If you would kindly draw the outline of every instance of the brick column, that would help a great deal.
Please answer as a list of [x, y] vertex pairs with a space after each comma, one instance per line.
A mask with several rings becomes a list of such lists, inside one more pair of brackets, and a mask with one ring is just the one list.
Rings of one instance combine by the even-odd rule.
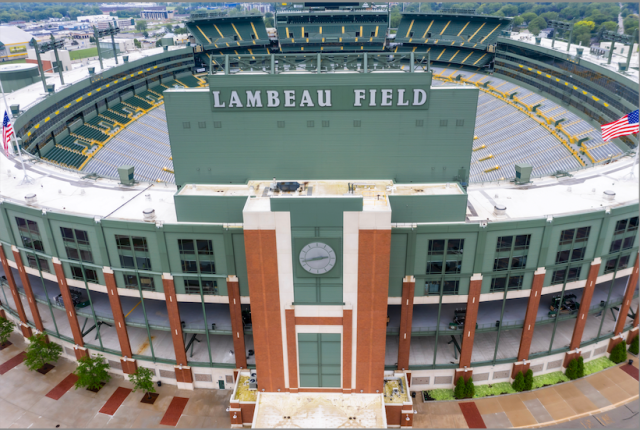
[[132, 357], [132, 352], [121, 304], [113, 271], [108, 267], [103, 267], [103, 273], [107, 289], [107, 293], [109, 300], [122, 355], [121, 362], [123, 373], [128, 374], [132, 374], [136, 372], [137, 368], [137, 362]]
[[526, 311], [525, 316], [517, 360], [513, 367], [512, 374], [512, 380], [521, 370], [524, 374], [529, 368], [531, 364], [524, 361], [529, 358], [530, 348], [535, 328], [535, 324], [541, 296], [541, 292], [546, 272], [545, 267], [537, 269], [534, 275]]
[[386, 327], [390, 257], [391, 230], [359, 230], [358, 247], [358, 272], [357, 307], [356, 392], [373, 393], [382, 392], [384, 384], [384, 365], [386, 341]]
[[634, 318], [633, 327], [630, 331], [627, 337], [627, 344], [631, 344], [634, 338], [638, 336], [639, 330], [638, 325], [638, 321], [640, 310], [640, 306], [638, 306], [636, 310], [635, 316]]
[[[471, 278], [469, 288], [464, 327], [459, 364], [459, 368], [462, 369], [466, 366], [470, 368], [477, 318], [483, 276], [480, 274], [474, 274]], [[458, 372], [456, 372], [456, 379], [459, 378]], [[468, 376], [465, 374], [465, 381]]]
[[229, 306], [233, 338], [233, 342], [236, 365], [236, 368], [247, 368], [245, 341], [243, 326], [238, 278], [235, 276], [229, 276], [227, 279], [227, 285], [229, 301]]
[[587, 280], [583, 292], [582, 298], [580, 302], [579, 314], [578, 314], [574, 328], [572, 339], [569, 348], [572, 351], [580, 347], [584, 329], [585, 327], [592, 298], [596, 283], [597, 278], [601, 263], [601, 258], [597, 257], [591, 264]]
[[34, 295], [30, 283], [29, 279], [24, 267], [18, 248], [12, 245], [12, 251], [14, 255], [14, 260], [17, 266], [22, 283], [32, 314], [34, 324], [37, 330], [43, 333], [45, 333], [44, 327], [42, 322]]
[[407, 405], [403, 404], [401, 412], [400, 427], [403, 428], [412, 428], [413, 420], [414, 413], [412, 405]]
[[88, 356], [88, 352], [84, 346], [83, 338], [75, 310], [75, 306], [73, 303], [62, 265], [59, 259], [53, 256], [52, 260], [60, 291], [62, 296], [65, 309], [69, 322], [75, 344], [81, 348], [75, 348], [76, 359]]
[[351, 394], [352, 390], [352, 353], [353, 335], [352, 331], [353, 321], [353, 309], [343, 309], [343, 364], [342, 364], [343, 380], [342, 385], [344, 394]]
[[267, 392], [285, 391], [283, 339], [281, 316], [276, 235], [275, 230], [244, 230], [244, 231], [248, 281], [250, 296], [253, 326], [253, 335], [256, 365], [256, 372], [258, 376], [258, 389]]
[[296, 393], [298, 392], [297, 353], [296, 331], [295, 326], [296, 326], [295, 309], [285, 309], [286, 331], [288, 363], [289, 383], [289, 389], [291, 393]]
[[[175, 368], [176, 378], [179, 388], [193, 389], [193, 379], [190, 367], [187, 364], [187, 359], [178, 304], [173, 277], [168, 273], [163, 273], [162, 279], [168, 316], [169, 320], [177, 365]], [[180, 384], [186, 384], [184, 387]]]
[[412, 276], [408, 276], [403, 279], [402, 290], [401, 315], [398, 348], [398, 359], [397, 370], [409, 370], [409, 363], [411, 336], [413, 312], [413, 306], [415, 291], [415, 278]]
[[[630, 276], [621, 306], [615, 328], [614, 335], [620, 335], [623, 331], [626, 320], [637, 284], [638, 284], [639, 272], [639, 264], [640, 256], [636, 256], [636, 260], [632, 272]], [[635, 321], [635, 325], [637, 325], [637, 315], [636, 313]]]
[[2, 245], [0, 245], [0, 259], [2, 263], [9, 287], [11, 291], [16, 308], [18, 314], [21, 322], [20, 328], [22, 333], [25, 338], [32, 336], [31, 328], [27, 324], [28, 320], [19, 294], [17, 288], [11, 267], [9, 265]]

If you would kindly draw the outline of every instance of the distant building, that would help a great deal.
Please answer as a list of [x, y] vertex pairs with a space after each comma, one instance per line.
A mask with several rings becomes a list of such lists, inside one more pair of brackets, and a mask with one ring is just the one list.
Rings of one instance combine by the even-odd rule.
[[[41, 59], [45, 74], [46, 73], [56, 73], [59, 71], [54, 67], [56, 60], [54, 50], [43, 53], [40, 54]], [[70, 58], [69, 51], [62, 49], [58, 49], [58, 55], [59, 59], [62, 64], [63, 71], [68, 71], [73, 69]], [[27, 63], [32, 64], [37, 64], [37, 57], [34, 49], [28, 49], [28, 57], [26, 60]]]
[[16, 26], [2, 26], [0, 29], [0, 62], [26, 58], [29, 41], [34, 37], [31, 33], [26, 32]]
[[93, 23], [101, 21], [110, 21], [114, 18], [108, 15], [92, 15], [90, 16], [78, 16], [77, 19], [78, 22], [89, 22]]
[[174, 14], [174, 10], [167, 10], [166, 7], [146, 7], [141, 13], [141, 19], [158, 20], [163, 20], [172, 19]]

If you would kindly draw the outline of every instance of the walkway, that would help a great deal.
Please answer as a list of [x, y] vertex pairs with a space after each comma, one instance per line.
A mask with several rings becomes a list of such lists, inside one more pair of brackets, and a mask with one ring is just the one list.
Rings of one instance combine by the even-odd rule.
[[[631, 410], [637, 413], [638, 387], [638, 358], [628, 355], [634, 359], [635, 378], [624, 371], [626, 365], [620, 365], [578, 380], [519, 394], [505, 395], [474, 400], [437, 402], [433, 401], [423, 402], [418, 395], [414, 401], [414, 406], [418, 413], [414, 418], [413, 428], [531, 428], [542, 427], [565, 423], [560, 427], [571, 428], [582, 427], [587, 428], [596, 422], [601, 423], [596, 428], [615, 422], [616, 413], [615, 409], [632, 402], [629, 409], [624, 409], [625, 419], [632, 415]], [[585, 421], [584, 425], [566, 423], [574, 420]], [[632, 427], [637, 429], [638, 419], [636, 414]]]
[[[70, 388], [62, 393], [58, 400], [54, 399], [56, 390], [60, 395], [60, 386], [76, 367], [72, 361], [61, 358], [54, 369], [45, 375], [30, 371], [21, 363], [9, 370], [1, 366], [27, 348], [26, 343], [19, 334], [15, 333], [11, 336], [12, 346], [0, 351], [0, 428], [153, 428], [166, 427], [189, 428], [230, 428], [229, 415], [225, 410], [229, 403], [231, 390], [180, 390], [170, 385], [156, 386], [159, 396], [154, 405], [140, 404], [143, 395], [140, 391], [126, 395], [128, 390], [118, 390], [119, 387], [132, 388], [132, 384], [118, 376], [112, 375], [112, 380], [97, 393], [81, 389]], [[112, 416], [99, 412], [117, 390], [125, 394], [124, 400]], [[159, 424], [163, 419], [169, 422], [173, 418], [177, 424], [173, 426]]]

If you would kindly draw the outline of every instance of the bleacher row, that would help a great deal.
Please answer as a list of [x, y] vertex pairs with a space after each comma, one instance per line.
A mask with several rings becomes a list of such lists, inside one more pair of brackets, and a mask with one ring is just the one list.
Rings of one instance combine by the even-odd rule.
[[238, 46], [250, 44], [270, 44], [269, 40], [264, 22], [260, 16], [248, 18], [238, 17], [234, 19], [228, 19], [206, 20], [191, 22], [187, 22], [187, 27], [192, 35], [196, 38], [197, 42], [203, 46], [212, 45], [219, 47], [225, 47]]
[[430, 59], [432, 62], [453, 63], [475, 67], [482, 67], [492, 59], [491, 55], [483, 51], [469, 49], [458, 46], [453, 46], [434, 45], [419, 45], [413, 46], [405, 45], [397, 47], [394, 52], [403, 53], [414, 52], [416, 58], [426, 59], [426, 53], [430, 52]]
[[154, 181], [159, 180], [174, 183], [173, 173], [163, 171], [163, 167], [173, 170], [166, 120], [166, 114], [162, 105], [138, 119], [115, 137], [90, 160], [83, 170], [87, 172], [94, 172], [107, 177], [118, 177], [117, 167], [126, 164], [135, 166], [134, 176], [137, 181]]
[[500, 33], [501, 29], [506, 28], [511, 20], [493, 17], [489, 18], [485, 17], [458, 17], [443, 15], [419, 14], [404, 14], [398, 27], [396, 38], [396, 42], [412, 42], [417, 43], [426, 39], [446, 36], [451, 40], [457, 40], [486, 45], [494, 43]]

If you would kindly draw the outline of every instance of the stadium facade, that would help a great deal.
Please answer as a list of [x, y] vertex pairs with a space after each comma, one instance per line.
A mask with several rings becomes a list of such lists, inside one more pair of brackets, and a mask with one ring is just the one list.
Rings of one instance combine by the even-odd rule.
[[[132, 374], [139, 365], [153, 370], [156, 379], [185, 388], [234, 389], [229, 415], [233, 426], [254, 423], [257, 393], [335, 393], [383, 396], [386, 425], [411, 427], [413, 411], [409, 390], [452, 387], [460, 375], [478, 384], [508, 381], [521, 369], [540, 374], [562, 370], [573, 357], [596, 358], [638, 335], [638, 169], [629, 153], [638, 143], [632, 135], [617, 143], [597, 141], [597, 124], [612, 121], [637, 108], [638, 81], [577, 55], [507, 38], [508, 20], [466, 13], [404, 14], [393, 47], [386, 37], [386, 13], [310, 9], [278, 15], [279, 44], [274, 48], [259, 17], [194, 16], [188, 26], [198, 45], [166, 48], [95, 74], [84, 70], [77, 82], [30, 104], [28, 88], [12, 93], [11, 102], [30, 105], [14, 113], [15, 130], [31, 162], [26, 170], [35, 182], [24, 186], [19, 162], [2, 157], [0, 168], [0, 258], [2, 262], [2, 314], [17, 321], [23, 336], [45, 331], [71, 360], [101, 352], [115, 373]], [[135, 163], [135, 173], [118, 181], [101, 177], [88, 168], [110, 150], [121, 157], [98, 162], [116, 167]], [[136, 162], [114, 145], [127, 132], [141, 137], [130, 145], [144, 161]], [[154, 168], [172, 179], [146, 181], [137, 174]], [[154, 145], [165, 148], [165, 159], [149, 151]], [[364, 33], [368, 44], [355, 49]], [[194, 71], [211, 66], [210, 74]]]

